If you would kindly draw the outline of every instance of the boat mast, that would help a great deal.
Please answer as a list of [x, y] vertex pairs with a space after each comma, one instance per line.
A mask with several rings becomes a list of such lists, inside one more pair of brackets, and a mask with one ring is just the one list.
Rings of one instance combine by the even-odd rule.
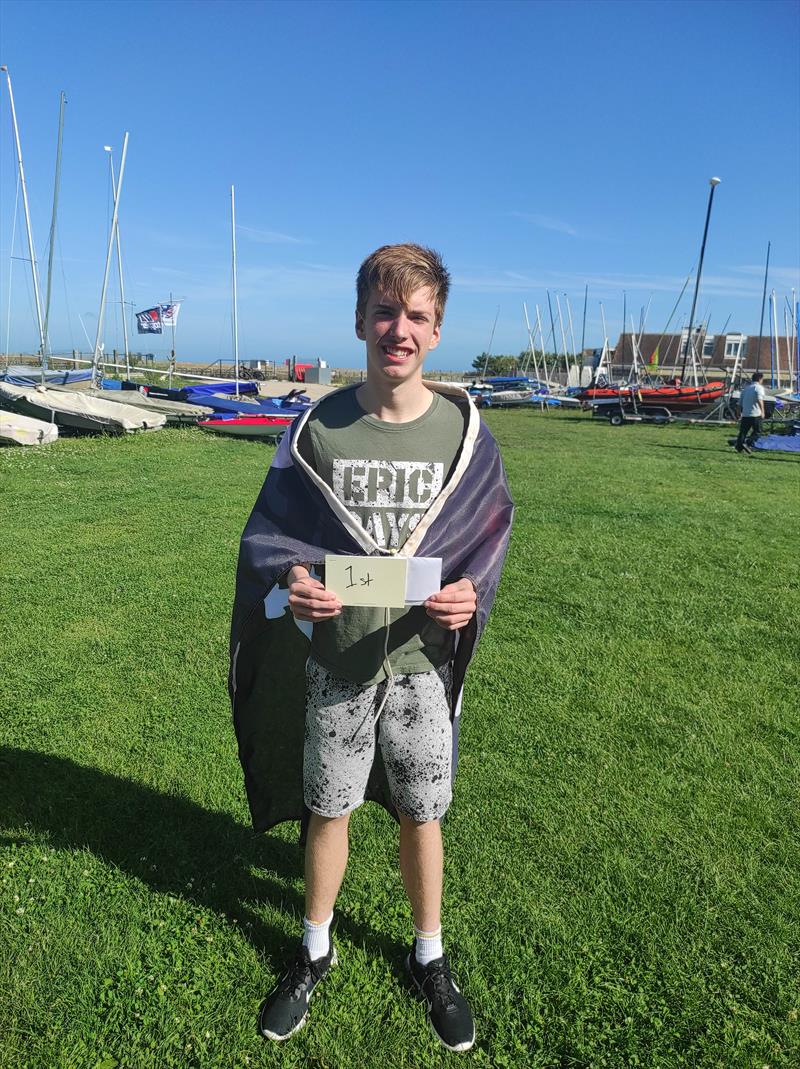
[[570, 366], [567, 348], [567, 344], [562, 312], [558, 293], [556, 296], [556, 302], [562, 340], [562, 344], [566, 373], [566, 386], [570, 386]]
[[794, 392], [800, 392], [800, 338], [798, 335], [798, 314], [800, 307], [796, 299], [796, 292], [794, 288], [792, 290], [792, 345], [791, 350], [795, 360], [794, 375]]
[[763, 289], [759, 333], [758, 345], [755, 371], [760, 371], [761, 351], [761, 344], [763, 333], [763, 325], [766, 301], [767, 297], [768, 273], [771, 243], [772, 242], [768, 241]]
[[585, 289], [583, 315], [581, 342], [581, 361], [583, 361], [583, 356], [585, 345], [585, 332], [588, 295], [588, 282], [585, 286]]
[[534, 366], [535, 375], [538, 383], [540, 382], [540, 374], [537, 362], [534, 343], [527, 310], [526, 302], [523, 302], [523, 307], [527, 333], [528, 335], [530, 356], [532, 357]]
[[771, 326], [773, 343], [772, 348], [772, 352], [773, 356], [771, 374], [771, 386], [775, 388], [777, 379], [777, 387], [780, 388], [781, 384], [779, 340], [778, 331], [776, 307], [776, 294], [774, 289], [770, 295], [771, 307]]
[[236, 397], [239, 398], [239, 359], [238, 336], [238, 308], [237, 285], [236, 245], [235, 232], [235, 190], [232, 184], [231, 189], [231, 226], [232, 248], [232, 315], [233, 337], [236, 389]]
[[[692, 305], [689, 320], [687, 343], [682, 366], [681, 378], [683, 382], [690, 345], [693, 349], [692, 330], [704, 258], [706, 243], [715, 188], [722, 181], [717, 177], [713, 177], [709, 180], [710, 190], [703, 236]], [[693, 366], [695, 381], [697, 387], [697, 380], [696, 367], [693, 354]]]
[[[626, 298], [626, 291], [623, 291], [623, 309], [622, 332], [622, 338], [620, 360], [620, 368], [624, 367], [625, 348], [626, 336], [626, 317], [627, 313]], [[629, 375], [628, 381], [630, 381], [630, 373]]]
[[610, 379], [614, 379], [611, 373], [611, 369], [610, 348], [603, 303], [599, 302], [600, 305], [604, 340], [604, 345], [601, 352], [600, 362], [593, 372], [592, 381], [594, 384], [600, 378], [605, 369], [605, 365], [608, 365]]
[[542, 357], [546, 384], [550, 385], [550, 375], [547, 367], [545, 342], [539, 307], [537, 303], [536, 310], [537, 323], [542, 351]]
[[788, 381], [788, 386], [791, 391], [792, 384], [792, 369], [791, 352], [790, 327], [786, 307], [783, 311], [785, 337], [785, 341]]
[[[575, 347], [575, 339], [573, 325], [573, 320], [571, 310], [571, 305], [568, 296], [565, 294], [567, 308], [569, 329], [572, 348], [573, 361], [576, 369], [578, 365], [578, 356]], [[577, 385], [579, 385], [580, 374], [578, 377]]]
[[[126, 378], [130, 378], [129, 341], [128, 336], [126, 314], [121, 248], [121, 241], [118, 220], [115, 235], [118, 268], [124, 344], [126, 374]], [[110, 172], [113, 197], [115, 205], [117, 198], [117, 189], [113, 161], [113, 154], [111, 146], [103, 146], [109, 154]]]
[[546, 292], [548, 304], [549, 315], [551, 323], [552, 351], [555, 358], [556, 370], [558, 366], [558, 347], [555, 330], [555, 326], [549, 290]]
[[43, 332], [46, 343], [49, 347], [49, 317], [51, 294], [52, 271], [56, 233], [58, 199], [60, 188], [64, 111], [66, 100], [64, 91], [61, 91], [60, 100], [59, 119], [53, 201], [53, 208], [49, 240], [49, 245], [47, 279]]
[[10, 75], [7, 66], [2, 65], [0, 71], [6, 74], [16, 146], [19, 176], [22, 193], [33, 285], [39, 337], [39, 351], [41, 358], [42, 380], [47, 366], [47, 357], [37, 265], [34, 248], [27, 193], [23, 164], [20, 139]]
[[124, 135], [122, 155], [118, 180], [115, 191], [113, 214], [107, 249], [107, 253], [100, 304], [96, 337], [91, 370], [91, 380], [93, 386], [99, 386], [99, 364], [101, 352], [101, 342], [104, 318], [107, 288], [112, 254], [118, 220], [119, 204], [128, 144], [128, 131]]

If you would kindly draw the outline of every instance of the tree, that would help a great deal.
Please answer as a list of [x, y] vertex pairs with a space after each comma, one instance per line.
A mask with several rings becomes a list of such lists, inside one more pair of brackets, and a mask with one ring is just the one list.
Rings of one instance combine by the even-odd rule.
[[[479, 376], [491, 377], [496, 376], [512, 376], [522, 374], [524, 369], [526, 374], [534, 375], [534, 363], [529, 350], [524, 350], [515, 356], [511, 355], [503, 355], [489, 356], [484, 352], [473, 360], [472, 367]], [[547, 367], [555, 366], [555, 362], [559, 359], [557, 355], [547, 353]], [[541, 354], [537, 351], [536, 358], [541, 370]]]

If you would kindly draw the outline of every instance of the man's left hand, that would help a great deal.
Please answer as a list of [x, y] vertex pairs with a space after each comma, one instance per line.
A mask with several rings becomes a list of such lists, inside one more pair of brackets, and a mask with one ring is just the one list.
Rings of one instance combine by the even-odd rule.
[[461, 579], [455, 582], [447, 584], [437, 593], [433, 595], [424, 602], [424, 606], [429, 616], [445, 629], [457, 630], [465, 626], [475, 613], [477, 606], [477, 594], [470, 579]]

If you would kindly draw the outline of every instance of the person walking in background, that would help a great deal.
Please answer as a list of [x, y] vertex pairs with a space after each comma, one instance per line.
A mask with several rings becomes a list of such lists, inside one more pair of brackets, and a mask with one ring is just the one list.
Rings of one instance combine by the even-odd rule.
[[753, 446], [762, 432], [762, 421], [765, 416], [765, 391], [761, 381], [764, 375], [758, 371], [752, 374], [751, 382], [742, 390], [740, 399], [741, 415], [738, 436], [735, 443], [735, 450], [740, 453], [744, 452], [750, 454]]

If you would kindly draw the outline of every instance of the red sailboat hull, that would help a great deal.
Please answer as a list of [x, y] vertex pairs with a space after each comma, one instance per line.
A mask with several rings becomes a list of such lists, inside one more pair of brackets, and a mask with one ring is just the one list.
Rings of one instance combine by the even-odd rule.
[[725, 381], [713, 381], [697, 386], [677, 385], [648, 386], [588, 387], [575, 396], [587, 404], [618, 399], [622, 402], [631, 401], [634, 394], [638, 405], [656, 405], [674, 410], [691, 410], [701, 408], [719, 401], [725, 392]]

